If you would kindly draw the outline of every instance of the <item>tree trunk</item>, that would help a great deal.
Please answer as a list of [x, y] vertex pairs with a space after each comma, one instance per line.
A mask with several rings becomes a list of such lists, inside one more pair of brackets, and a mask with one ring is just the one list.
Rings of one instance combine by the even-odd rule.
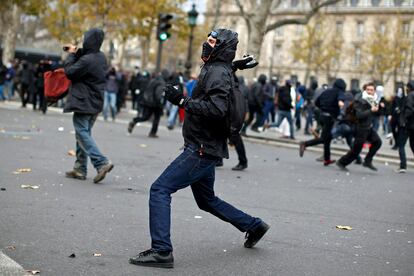
[[[261, 4], [256, 11], [249, 20], [250, 24], [249, 41], [247, 49], [247, 53], [252, 54], [259, 62], [260, 58], [261, 49], [266, 31], [266, 25], [267, 19], [272, 2], [272, 0], [263, 0]], [[251, 80], [257, 73], [257, 67], [252, 70], [248, 70], [248, 76]]]
[[216, 27], [217, 27], [220, 15], [221, 15], [220, 9], [221, 7], [221, 0], [216, 0], [215, 3], [215, 10], [214, 19], [213, 21], [210, 29], [212, 30]]
[[5, 30], [5, 34], [3, 44], [3, 51], [2, 60], [4, 64], [13, 59], [14, 59], [15, 51], [15, 47], [17, 35], [18, 28], [20, 23], [20, 18], [21, 12], [18, 6], [17, 5], [13, 5], [13, 6], [10, 17], [9, 25], [5, 27], [4, 32]]
[[118, 54], [118, 62], [120, 66], [120, 68], [123, 68], [124, 66], [123, 62], [124, 60], [125, 54], [126, 40], [122, 40], [122, 41], [119, 53]]
[[140, 37], [141, 55], [141, 68], [144, 70], [148, 70], [147, 66], [148, 66], [149, 57], [150, 47], [150, 38], [146, 37]]

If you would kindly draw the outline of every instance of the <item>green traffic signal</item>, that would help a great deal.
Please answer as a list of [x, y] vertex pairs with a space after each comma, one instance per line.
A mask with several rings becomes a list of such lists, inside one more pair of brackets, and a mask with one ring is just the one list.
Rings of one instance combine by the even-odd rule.
[[162, 41], [164, 41], [168, 39], [169, 37], [170, 36], [166, 33], [160, 33], [159, 35], [159, 39]]

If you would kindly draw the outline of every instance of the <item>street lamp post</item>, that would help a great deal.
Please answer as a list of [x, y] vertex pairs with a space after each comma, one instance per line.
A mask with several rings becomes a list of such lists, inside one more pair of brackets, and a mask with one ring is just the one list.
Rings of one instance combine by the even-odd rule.
[[186, 77], [189, 78], [191, 73], [192, 61], [192, 50], [193, 34], [194, 28], [196, 25], [197, 18], [198, 14], [199, 14], [195, 8], [195, 4], [193, 4], [191, 9], [188, 13], [188, 24], [190, 27], [189, 45], [188, 50], [187, 60], [185, 64], [186, 71], [185, 72]]

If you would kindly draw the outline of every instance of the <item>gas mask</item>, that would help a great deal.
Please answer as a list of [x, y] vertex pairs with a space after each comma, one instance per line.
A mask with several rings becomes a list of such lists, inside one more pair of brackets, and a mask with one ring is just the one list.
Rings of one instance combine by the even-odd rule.
[[201, 58], [204, 62], [208, 61], [211, 55], [214, 48], [214, 47], [211, 46], [208, 42], [204, 42], [202, 46], [202, 51]]

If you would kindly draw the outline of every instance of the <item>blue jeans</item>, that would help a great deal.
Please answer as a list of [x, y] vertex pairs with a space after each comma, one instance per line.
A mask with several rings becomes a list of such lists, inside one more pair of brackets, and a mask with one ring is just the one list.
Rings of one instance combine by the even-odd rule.
[[0, 87], [0, 100], [4, 101], [5, 99], [6, 101], [6, 98], [4, 94], [4, 89], [5, 85], [1, 84]]
[[13, 98], [14, 94], [14, 84], [12, 80], [8, 80], [10, 81], [6, 81], [5, 84], [7, 88], [8, 94], [7, 96], [9, 100]]
[[186, 146], [183, 152], [172, 162], [152, 185], [150, 192], [149, 207], [150, 231], [152, 242], [152, 248], [158, 251], [173, 251], [170, 238], [171, 216], [171, 195], [178, 190], [191, 186], [192, 191], [197, 204], [200, 209], [210, 213], [226, 222], [230, 223], [242, 232], [253, 230], [261, 224], [261, 219], [253, 217], [239, 210], [218, 198], [214, 193], [215, 165], [220, 159], [216, 157], [207, 157], [204, 155], [200, 156], [199, 151], [193, 146]]
[[290, 111], [287, 111], [279, 110], [277, 118], [277, 122], [275, 123], [270, 124], [270, 127], [279, 127], [283, 120], [284, 119], [286, 118], [288, 120], [290, 131], [290, 138], [294, 139], [294, 132], [293, 121], [292, 116]]
[[74, 169], [85, 175], [87, 174], [87, 159], [89, 155], [89, 159], [90, 158], [93, 165], [97, 170], [104, 165], [108, 163], [108, 159], [101, 153], [96, 144], [91, 134], [92, 128], [96, 120], [97, 115], [74, 113], [73, 118], [73, 122], [75, 130], [76, 142], [76, 159]]
[[110, 107], [111, 111], [111, 115], [112, 119], [116, 119], [115, 118], [117, 110], [116, 105], [117, 98], [117, 94], [112, 92], [105, 91], [104, 95], [104, 99], [103, 114], [105, 120], [107, 120], [108, 116], [108, 110]]
[[178, 106], [174, 105], [170, 108], [167, 124], [168, 127], [174, 127], [176, 122], [176, 119], [178, 114], [178, 110], [179, 110]]
[[[263, 126], [266, 121], [268, 121], [274, 123], [275, 121], [274, 114], [275, 116], [275, 108], [274, 101], [273, 99], [271, 100], [267, 100], [264, 102], [263, 111], [264, 116], [263, 114], [262, 120], [260, 125]], [[269, 114], [270, 116], [270, 121], [269, 118]]]

